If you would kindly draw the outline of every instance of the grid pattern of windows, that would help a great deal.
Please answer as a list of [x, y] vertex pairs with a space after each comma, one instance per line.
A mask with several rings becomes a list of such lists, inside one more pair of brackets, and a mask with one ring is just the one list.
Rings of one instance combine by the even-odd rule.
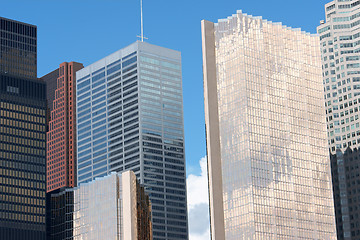
[[[142, 155], [144, 167], [143, 180], [150, 195], [153, 207], [153, 214], [158, 216], [153, 225], [154, 236], [165, 236], [167, 230], [167, 239], [187, 239], [187, 225], [185, 191], [186, 188], [184, 147], [182, 117], [182, 94], [181, 67], [180, 63], [166, 58], [154, 55], [144, 53], [139, 56], [140, 80], [140, 90], [142, 139]], [[164, 209], [167, 213], [166, 215], [162, 214]], [[161, 224], [167, 223], [166, 227]]]
[[[52, 104], [51, 119], [48, 124], [47, 143], [47, 193], [63, 187], [72, 187], [76, 186], [76, 140], [75, 135], [76, 131], [75, 125], [76, 121], [75, 104], [76, 99], [75, 94], [75, 75], [76, 71], [82, 68], [82, 64], [74, 62], [61, 64], [56, 79], [46, 78], [48, 84], [53, 81], [57, 81], [57, 87], [55, 91], [55, 98]], [[49, 89], [50, 91], [54, 91], [54, 89]]]
[[[51, 225], [50, 240], [56, 240], [87, 239], [109, 239], [114, 240], [131, 239], [148, 240], [152, 239], [151, 222], [151, 206], [148, 195], [144, 192], [144, 188], [138, 182], [133, 172], [127, 172], [122, 174], [112, 173], [108, 176], [103, 177], [87, 183], [75, 188], [70, 188], [51, 193]], [[137, 229], [137, 231], [129, 231], [129, 229]]]
[[[349, 147], [352, 148], [357, 147], [360, 142], [359, 98], [360, 96], [358, 79], [360, 79], [360, 60], [357, 54], [360, 52], [359, 43], [360, 31], [352, 24], [357, 17], [360, 16], [360, 9], [348, 12], [337, 12], [340, 3], [334, 1], [326, 5], [330, 4], [334, 6], [334, 14], [327, 17], [327, 22], [318, 27], [318, 31], [321, 39], [322, 62], [323, 74], [324, 94], [327, 118], [328, 140], [329, 148], [332, 154], [335, 154], [337, 149], [343, 152]], [[349, 23], [347, 29], [335, 27], [334, 23], [340, 19]], [[327, 28], [328, 34], [322, 34], [321, 29]]]
[[187, 239], [187, 231], [186, 185], [183, 126], [182, 101], [181, 64], [179, 54], [167, 49], [174, 58], [150, 50], [155, 46], [139, 42], [111, 55], [103, 60], [103, 64], [96, 64], [96, 68], [88, 67], [78, 72], [77, 88], [78, 154], [78, 183], [88, 182], [96, 177], [106, 175], [113, 171], [119, 172], [127, 170], [132, 170], [144, 185], [152, 203], [154, 239]]
[[4, 18], [0, 17], [0, 73], [35, 79], [37, 75], [37, 30], [36, 26], [31, 25], [18, 22]]
[[[350, 180], [351, 184], [347, 183], [352, 177], [357, 170], [360, 160], [358, 149], [360, 145], [360, 122], [359, 118], [360, 106], [360, 88], [359, 84], [360, 76], [360, 60], [359, 56], [360, 50], [360, 31], [359, 26], [360, 9], [358, 5], [360, 1], [350, 0], [345, 4], [341, 1], [332, 1], [325, 5], [326, 13], [326, 22], [318, 27], [318, 33], [320, 34], [323, 81], [323, 87], [325, 102], [329, 150], [331, 155], [332, 173], [338, 239], [359, 239], [360, 235], [360, 209], [357, 202], [354, 198], [354, 193], [353, 188], [360, 187], [360, 181], [354, 180]], [[320, 31], [326, 28], [326, 32]]]
[[[319, 41], [317, 37], [300, 31], [262, 20], [258, 17], [253, 17], [239, 12], [216, 23], [205, 22], [203, 36], [205, 59], [204, 66], [205, 72], [213, 70], [214, 75], [209, 76], [205, 74], [205, 112], [217, 110], [217, 115], [206, 116], [207, 136], [219, 135], [217, 139], [207, 139], [208, 143], [210, 184], [210, 209], [219, 204], [211, 197], [216, 195], [222, 202], [223, 229], [214, 229], [225, 234], [218, 239], [234, 240], [243, 239], [335, 239], [335, 228], [330, 175], [330, 167], [327, 150], [321, 75]], [[222, 181], [222, 186], [215, 191], [212, 186]], [[220, 151], [219, 158], [213, 158], [213, 151]], [[220, 161], [221, 170], [212, 169]]]
[[45, 135], [46, 131], [46, 111], [45, 84], [38, 82], [28, 80], [24, 80], [0, 75], [0, 123], [0, 239], [45, 239], [45, 210], [46, 200], [45, 193], [46, 181], [45, 177], [46, 165], [46, 139]]
[[57, 193], [54, 190], [50, 196], [51, 202], [49, 207], [50, 217], [47, 221], [48, 221], [50, 226], [48, 236], [50, 236], [49, 240], [73, 240], [73, 236], [74, 216], [73, 218], [74, 210], [74, 192], [72, 188], [70, 189], [66, 189]]

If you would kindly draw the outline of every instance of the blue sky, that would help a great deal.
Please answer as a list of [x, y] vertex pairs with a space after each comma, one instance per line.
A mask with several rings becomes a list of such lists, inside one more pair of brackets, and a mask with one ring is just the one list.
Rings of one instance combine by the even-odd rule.
[[[177, 50], [182, 51], [184, 103], [184, 110], [187, 168], [189, 174], [200, 174], [199, 160], [206, 154], [203, 97], [202, 62], [200, 21], [204, 19], [212, 21], [229, 16], [239, 9], [246, 13], [256, 16], [263, 16], [263, 18], [314, 33], [320, 20], [324, 18], [324, 5], [329, 0], [303, 0], [299, 1], [279, 0], [258, 0], [254, 1], [236, 0], [224, 0], [220, 1], [206, 0], [184, 0], [180, 1], [166, 0], [144, 0], [144, 23], [145, 35], [150, 43]], [[86, 66], [128, 45], [137, 40], [136, 36], [140, 34], [140, 5], [139, 0], [60, 0], [10, 0], [1, 0], [0, 16], [33, 24], [38, 26], [38, 77], [42, 76], [58, 67], [61, 62], [68, 61], [75, 61], [82, 62]]]

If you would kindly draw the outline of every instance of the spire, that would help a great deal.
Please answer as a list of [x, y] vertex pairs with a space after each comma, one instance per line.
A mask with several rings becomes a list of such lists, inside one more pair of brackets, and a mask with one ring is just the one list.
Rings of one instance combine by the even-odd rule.
[[143, 43], [144, 38], [143, 29], [143, 0], [140, 0], [141, 15], [141, 40]]
[[145, 39], [149, 39], [145, 37], [144, 38], [144, 34], [143, 19], [143, 0], [140, 0], [140, 4], [141, 16], [141, 35], [136, 37], [140, 38], [141, 42], [145, 41], [143, 40]]

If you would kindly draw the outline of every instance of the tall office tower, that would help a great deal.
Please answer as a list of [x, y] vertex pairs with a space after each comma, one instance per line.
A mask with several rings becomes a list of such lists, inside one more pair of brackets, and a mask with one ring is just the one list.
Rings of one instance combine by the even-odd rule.
[[36, 26], [0, 17], [0, 73], [6, 74], [33, 79], [37, 77], [37, 30]]
[[236, 240], [241, 239], [335, 239], [335, 223], [330, 174], [330, 166], [326, 144], [326, 133], [320, 57], [320, 46], [318, 37], [301, 31], [244, 14], [239, 12], [216, 23], [202, 21], [205, 114], [209, 172], [211, 231], [212, 239]]
[[101, 239], [124, 240], [152, 240], [151, 221], [151, 205], [148, 196], [144, 193], [144, 189], [137, 181], [135, 174], [130, 171], [120, 174], [112, 173], [108, 176], [99, 178], [75, 188], [70, 188], [51, 194], [51, 233], [50, 240], [78, 240]]
[[142, 42], [136, 42], [116, 52], [77, 72], [77, 134], [78, 180], [79, 184], [90, 181], [97, 177], [106, 175], [113, 171], [120, 172], [127, 170], [133, 170], [149, 194], [152, 205], [154, 239], [188, 239], [187, 218], [184, 145], [182, 99], [181, 56], [179, 52]]
[[48, 105], [52, 105], [47, 108], [52, 110], [48, 124], [47, 141], [47, 193], [64, 187], [76, 187], [76, 181], [76, 111], [76, 71], [80, 70], [83, 66], [81, 63], [73, 62], [68, 63], [64, 61], [57, 70], [57, 75], [54, 71], [40, 78], [52, 87], [56, 81], [56, 89], [52, 88], [47, 88], [48, 100]]
[[29, 239], [30, 240], [39, 240], [46, 239], [45, 222], [45, 201], [46, 181], [45, 177], [46, 169], [46, 122], [46, 97], [45, 84], [36, 80], [29, 80], [0, 74], [0, 239], [13, 240]]
[[332, 1], [325, 5], [326, 21], [322, 21], [317, 30], [320, 36], [322, 56], [323, 77], [328, 135], [328, 144], [331, 157], [332, 176], [334, 195], [335, 211], [338, 239], [360, 239], [360, 210], [359, 206], [360, 200], [360, 177], [359, 173], [360, 157], [359, 151], [360, 141], [360, 122], [359, 118], [360, 102], [360, 49], [359, 45], [360, 35], [360, 2], [353, 0]]
[[46, 126], [45, 122], [46, 106], [46, 95], [45, 84], [36, 80], [36, 26], [31, 25], [7, 19], [0, 17], [0, 147], [0, 239], [14, 240], [27, 239], [41, 240], [46, 238], [45, 214], [46, 199], [45, 195], [46, 187]]

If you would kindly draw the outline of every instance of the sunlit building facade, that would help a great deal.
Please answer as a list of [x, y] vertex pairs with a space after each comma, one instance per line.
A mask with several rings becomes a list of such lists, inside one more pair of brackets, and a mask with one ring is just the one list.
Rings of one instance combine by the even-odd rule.
[[153, 231], [154, 239], [188, 239], [187, 220], [186, 188], [182, 97], [181, 52], [138, 41], [78, 71], [76, 75], [77, 79], [76, 95], [77, 99], [77, 174], [78, 184], [86, 183], [98, 177], [105, 176], [114, 171], [119, 172], [130, 170], [134, 172], [150, 197], [153, 215]]
[[313, 35], [256, 17], [250, 16], [239, 12], [216, 23], [202, 21], [205, 112], [209, 176], [211, 234], [213, 239], [239, 240], [245, 239], [336, 239], [330, 168], [326, 143], [326, 129], [321, 70], [319, 39]]
[[134, 173], [130, 171], [120, 174], [112, 173], [106, 177], [99, 178], [75, 188], [70, 188], [51, 194], [51, 218], [49, 219], [51, 227], [50, 240], [92, 240], [101, 239], [124, 240], [152, 240], [151, 207], [149, 196], [145, 194], [144, 189], [138, 182]]
[[321, 46], [321, 54], [323, 73], [324, 96], [325, 100], [328, 135], [328, 145], [331, 156], [332, 178], [338, 239], [360, 239], [360, 208], [358, 207], [360, 202], [360, 177], [359, 173], [360, 157], [359, 151], [360, 141], [360, 121], [359, 117], [360, 105], [360, 20], [360, 1], [352, 0], [338, 0], [329, 2], [325, 6], [325, 10], [326, 20], [323, 20], [317, 29], [320, 38]]

